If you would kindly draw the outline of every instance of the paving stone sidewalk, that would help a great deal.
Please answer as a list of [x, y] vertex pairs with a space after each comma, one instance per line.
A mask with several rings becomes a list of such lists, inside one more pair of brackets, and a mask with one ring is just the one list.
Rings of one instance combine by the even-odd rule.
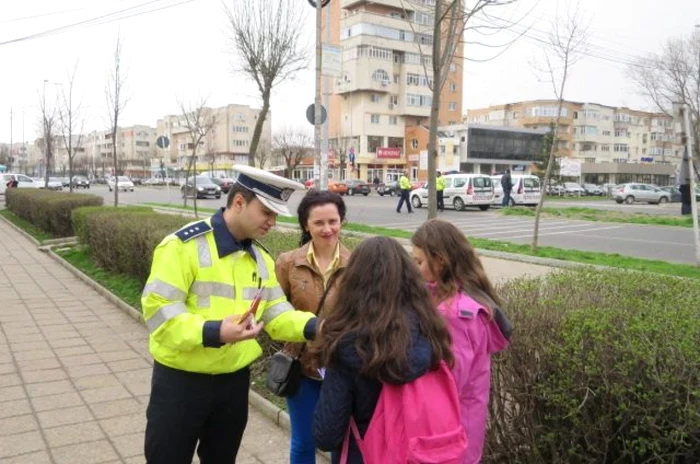
[[[77, 278], [4, 222], [0, 220], [0, 464], [39, 464], [143, 463], [143, 436], [152, 362], [147, 349], [147, 333], [144, 327]], [[237, 462], [241, 464], [279, 464], [288, 462], [288, 435], [251, 407], [249, 421]]]

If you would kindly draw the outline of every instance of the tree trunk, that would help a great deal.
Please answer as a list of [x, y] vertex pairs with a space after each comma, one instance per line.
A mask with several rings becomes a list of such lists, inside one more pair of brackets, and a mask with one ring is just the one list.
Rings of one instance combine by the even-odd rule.
[[69, 190], [72, 194], [73, 190], [72, 178], [73, 176], [73, 158], [74, 154], [72, 148], [72, 118], [69, 114], [69, 127], [70, 131], [68, 139], [68, 159], [69, 163], [68, 168], [69, 173], [68, 177], [69, 181]]
[[441, 27], [442, 21], [436, 20], [442, 16], [442, 1], [438, 0], [435, 5], [435, 17], [436, 19], [433, 32], [432, 66], [433, 70], [433, 78], [432, 99], [429, 128], [428, 157], [428, 219], [436, 218], [437, 212], [436, 177], [437, 157], [438, 153], [437, 144], [437, 133], [440, 104], [440, 94], [441, 68], [442, 64], [439, 59], [441, 55], [440, 51], [442, 34]]
[[117, 147], [116, 148], [117, 142], [116, 138], [117, 130], [117, 125], [116, 123], [117, 119], [117, 115], [115, 115], [115, 124], [112, 131], [113, 156], [114, 174], [115, 183], [114, 184], [114, 207], [118, 207], [119, 188], [118, 179], [118, 170]]
[[249, 166], [255, 167], [256, 155], [262, 133], [263, 126], [265, 122], [270, 106], [271, 88], [267, 87], [262, 93], [263, 101], [263, 105], [256, 122], [250, 146], [248, 162]]

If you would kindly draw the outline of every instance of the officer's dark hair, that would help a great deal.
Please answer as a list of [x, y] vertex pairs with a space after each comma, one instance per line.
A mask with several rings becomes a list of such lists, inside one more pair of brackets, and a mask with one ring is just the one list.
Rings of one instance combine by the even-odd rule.
[[335, 193], [325, 190], [310, 189], [303, 198], [298, 207], [297, 211], [299, 224], [302, 231], [299, 246], [302, 246], [309, 242], [312, 238], [306, 227], [311, 209], [318, 206], [322, 206], [328, 204], [335, 204], [342, 224], [345, 220], [346, 216], [346, 206], [341, 196]]
[[255, 194], [251, 191], [237, 183], [235, 183], [230, 190], [227, 197], [227, 202], [226, 207], [230, 208], [236, 195], [239, 194], [243, 196], [244, 200], [248, 203], [256, 198]]

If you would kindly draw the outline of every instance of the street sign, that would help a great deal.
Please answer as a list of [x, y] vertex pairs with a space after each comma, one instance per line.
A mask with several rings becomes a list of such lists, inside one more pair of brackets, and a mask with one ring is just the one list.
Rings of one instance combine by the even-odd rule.
[[[306, 118], [310, 124], [315, 125], [315, 104], [310, 104], [306, 111]], [[324, 106], [321, 104], [321, 124], [325, 123], [327, 116], [327, 112]]]
[[159, 136], [156, 141], [156, 144], [159, 148], [164, 149], [168, 148], [170, 142], [167, 136]]
[[[321, 2], [321, 6], [323, 7], [327, 6], [330, 2], [330, 0], [322, 0]], [[309, 4], [314, 8], [316, 8], [317, 5], [315, 1], [313, 0], [308, 0]]]

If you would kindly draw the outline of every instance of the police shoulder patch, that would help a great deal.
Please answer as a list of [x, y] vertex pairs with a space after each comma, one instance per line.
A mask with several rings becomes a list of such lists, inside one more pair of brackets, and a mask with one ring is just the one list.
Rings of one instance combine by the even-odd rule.
[[196, 223], [191, 224], [174, 233], [182, 242], [186, 242], [190, 240], [206, 233], [212, 230], [212, 227], [205, 221], [201, 221]]

